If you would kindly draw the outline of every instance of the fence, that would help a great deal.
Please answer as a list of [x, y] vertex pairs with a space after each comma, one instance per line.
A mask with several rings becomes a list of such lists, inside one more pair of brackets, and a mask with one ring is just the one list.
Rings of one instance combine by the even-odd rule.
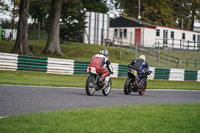
[[[31, 71], [36, 71], [49, 73], [58, 74], [64, 74], [68, 75], [79, 74], [83, 74], [87, 75], [87, 67], [89, 64], [89, 62], [82, 62], [71, 60], [66, 59], [50, 58], [39, 57], [31, 56], [27, 56], [14, 54], [0, 53], [0, 70], [5, 70], [16, 71], [20, 70]], [[162, 79], [180, 81], [189, 80], [196, 81], [200, 81], [200, 70], [195, 70], [175, 69], [163, 69], [152, 67], [149, 68], [154, 72], [147, 78], [152, 80], [155, 79]], [[117, 63], [112, 63], [114, 74], [111, 76], [116, 78], [123, 77], [127, 77], [127, 73], [128, 69], [127, 65], [121, 65]]]
[[171, 39], [167, 39], [168, 43], [167, 45], [165, 44], [166, 47], [162, 47], [165, 45], [158, 41], [155, 43], [151, 51], [152, 53], [151, 58], [152, 56], [151, 63], [151, 64], [155, 66], [160, 67], [166, 66], [168, 68], [172, 67], [175, 68], [190, 69], [194, 69], [198, 70], [200, 67], [200, 54], [199, 43], [190, 41], [179, 40]]

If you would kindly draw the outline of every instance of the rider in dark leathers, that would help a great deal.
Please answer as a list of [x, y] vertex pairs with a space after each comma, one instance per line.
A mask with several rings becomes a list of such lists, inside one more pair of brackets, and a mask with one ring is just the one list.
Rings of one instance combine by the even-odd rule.
[[147, 79], [147, 73], [151, 72], [149, 70], [149, 66], [147, 62], [145, 61], [146, 59], [145, 55], [142, 55], [138, 58], [140, 59], [134, 59], [128, 66], [128, 67], [133, 69], [137, 71], [138, 72], [138, 76], [140, 77], [139, 85], [138, 85], [141, 89], [141, 83]]

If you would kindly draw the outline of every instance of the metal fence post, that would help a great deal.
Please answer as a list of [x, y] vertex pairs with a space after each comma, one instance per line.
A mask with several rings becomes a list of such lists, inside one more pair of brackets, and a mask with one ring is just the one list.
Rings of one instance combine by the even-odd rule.
[[195, 69], [197, 69], [197, 60], [195, 60]]
[[169, 69], [169, 61], [170, 55], [169, 54], [170, 54], [169, 50], [169, 46], [168, 48], [168, 60], [167, 66]]
[[135, 58], [137, 58], [138, 54], [138, 46], [139, 45], [135, 44]]
[[133, 49], [132, 42], [132, 33], [131, 31], [130, 40], [130, 47], [132, 47]]
[[178, 68], [179, 59], [177, 57], [176, 60], [176, 68]]
[[160, 68], [160, 47], [159, 40], [158, 42], [158, 60], [159, 58], [158, 62], [159, 64], [158, 64]]
[[151, 63], [152, 61], [151, 65], [153, 66], [154, 62], [153, 63], [154, 57], [154, 46], [156, 45], [156, 41], [152, 48], [152, 58]]
[[120, 48], [120, 60], [122, 57], [122, 39], [121, 37]]

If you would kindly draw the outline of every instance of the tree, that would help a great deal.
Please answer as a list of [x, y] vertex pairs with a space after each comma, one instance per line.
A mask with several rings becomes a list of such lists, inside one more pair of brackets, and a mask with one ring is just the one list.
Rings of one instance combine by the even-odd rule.
[[16, 24], [15, 23], [15, 18], [17, 18], [19, 14], [19, 10], [20, 0], [11, 0], [11, 5], [14, 5], [12, 6], [14, 7], [11, 6], [10, 13], [11, 11], [10, 17], [11, 15], [12, 30], [12, 36], [13, 34], [13, 29], [14, 29]]
[[[170, 0], [141, 0], [141, 5], [140, 9], [141, 15], [141, 19], [149, 23], [154, 24], [169, 26], [174, 27], [176, 24], [175, 17], [174, 19], [172, 7]], [[121, 3], [121, 7], [124, 9], [124, 14], [128, 16], [136, 18], [138, 17], [139, 8], [138, 4], [139, 5], [138, 0], [119, 0], [119, 2]], [[153, 14], [155, 15], [152, 15]]]
[[46, 1], [45, 2], [40, 0], [32, 0], [30, 3], [29, 13], [31, 17], [34, 21], [33, 26], [33, 34], [37, 33], [36, 32], [36, 26], [38, 27], [38, 31], [37, 38], [39, 41], [40, 37], [40, 30], [42, 26], [43, 28], [44, 24], [44, 23], [49, 13], [50, 9], [50, 3]]
[[[173, 7], [172, 9], [173, 3], [172, 5], [171, 0], [156, 0], [158, 1], [152, 0], [148, 0], [143, 3], [143, 9], [141, 13], [142, 16], [144, 21], [148, 22], [152, 24], [162, 25], [166, 26], [175, 27], [177, 26], [176, 21], [176, 19], [174, 15], [173, 14]], [[154, 14], [156, 15], [153, 15]]]
[[76, 41], [82, 41], [83, 32], [85, 27], [85, 21], [84, 23], [85, 15], [85, 11], [83, 10], [83, 6], [81, 0], [72, 0], [74, 1], [70, 1], [64, 2], [62, 8], [66, 10], [62, 10], [61, 21], [61, 35], [62, 43], [65, 37], [66, 39], [66, 35], [69, 38], [71, 38]]
[[191, 11], [191, 17], [190, 18], [191, 22], [190, 26], [190, 30], [193, 30], [194, 28], [194, 23], [195, 19], [200, 19], [200, 1], [198, 0], [189, 0], [189, 3], [188, 3], [190, 11]]
[[82, 7], [87, 9], [87, 11], [98, 12], [103, 13], [107, 13], [108, 11], [108, 7], [106, 5], [106, 0], [82, 0], [83, 5], [84, 6]]
[[50, 28], [48, 34], [48, 38], [46, 46], [43, 52], [44, 53], [49, 53], [54, 54], [61, 55], [63, 54], [60, 47], [59, 42], [59, 26], [60, 28], [59, 22], [61, 14], [61, 9], [63, 2], [63, 0], [52, 0], [51, 6], [50, 19]]
[[19, 19], [17, 31], [17, 37], [14, 47], [11, 52], [14, 53], [16, 53], [26, 55], [30, 55], [31, 53], [30, 48], [29, 50], [28, 39], [28, 33], [27, 35], [28, 25], [27, 23], [28, 19], [29, 4], [29, 0], [21, 0], [20, 2], [19, 15]]
[[[142, 20], [143, 20], [152, 24], [156, 24], [165, 26], [176, 27], [193, 30], [194, 24], [194, 20], [200, 18], [200, 4], [199, 0], [180, 0], [182, 1], [174, 0], [141, 0], [141, 12]], [[121, 3], [120, 4], [121, 8], [124, 9], [123, 13], [128, 16], [137, 18], [138, 12], [138, 1], [140, 0], [116, 0]]]

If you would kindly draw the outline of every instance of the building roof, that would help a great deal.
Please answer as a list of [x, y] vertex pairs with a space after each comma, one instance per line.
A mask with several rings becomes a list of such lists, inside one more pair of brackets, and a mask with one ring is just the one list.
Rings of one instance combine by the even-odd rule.
[[110, 27], [144, 27], [156, 29], [156, 27], [163, 27], [173, 29], [186, 31], [200, 33], [200, 29], [199, 32], [196, 28], [196, 31], [189, 30], [176, 28], [164, 26], [158, 25], [153, 25], [148, 23], [141, 20], [135, 19], [136, 18], [126, 17], [121, 16], [119, 17], [114, 19], [110, 21]]
[[128, 17], [121, 17], [123, 16], [116, 18], [110, 21], [110, 27], [142, 27], [157, 28], [153, 25], [140, 20], [134, 18]]

